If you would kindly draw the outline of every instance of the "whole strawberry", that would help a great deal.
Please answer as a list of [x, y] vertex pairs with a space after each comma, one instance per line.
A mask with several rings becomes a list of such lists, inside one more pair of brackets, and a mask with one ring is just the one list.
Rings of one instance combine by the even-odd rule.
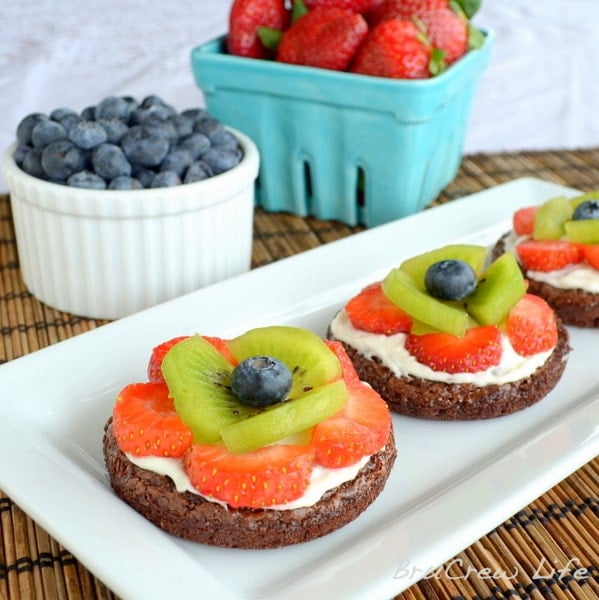
[[380, 4], [380, 0], [304, 0], [306, 7], [310, 10], [322, 8], [329, 8], [333, 7], [337, 8], [341, 8], [362, 14], [368, 13], [374, 9], [374, 7]]
[[227, 38], [227, 49], [230, 54], [252, 58], [272, 58], [272, 52], [263, 45], [257, 34], [258, 27], [265, 27], [279, 30], [283, 30], [288, 27], [290, 20], [290, 12], [285, 6], [285, 0], [234, 0], [229, 16], [229, 30]]
[[320, 8], [306, 13], [294, 21], [288, 30], [284, 32], [278, 47], [277, 61], [299, 65], [309, 66], [341, 71], [347, 69], [356, 52], [368, 34], [368, 26], [364, 18], [359, 14], [346, 9], [333, 7], [329, 8]]
[[397, 19], [392, 19], [381, 23], [372, 29], [357, 54], [350, 69], [353, 73], [400, 79], [421, 79], [430, 77], [429, 63], [432, 57], [432, 48], [414, 22]]
[[464, 14], [458, 14], [451, 9], [448, 0], [385, 0], [372, 14], [370, 18], [371, 25], [375, 25], [385, 20], [394, 19], [411, 20], [417, 18], [424, 26], [432, 46], [443, 51], [446, 65], [452, 64], [468, 50], [468, 21]]
[[384, 20], [395, 18], [409, 20], [416, 15], [419, 18], [442, 8], [448, 8], [448, 0], [382, 0], [371, 14], [371, 25], [375, 25]]

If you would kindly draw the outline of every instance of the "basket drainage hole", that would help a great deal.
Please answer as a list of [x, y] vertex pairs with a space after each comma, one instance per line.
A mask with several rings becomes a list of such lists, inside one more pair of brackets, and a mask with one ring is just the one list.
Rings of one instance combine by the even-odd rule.
[[364, 169], [358, 166], [356, 176], [356, 203], [359, 208], [364, 208], [366, 201], [366, 177]]
[[306, 197], [310, 200], [313, 196], [313, 189], [311, 169], [310, 165], [308, 161], [303, 161], [304, 184], [304, 188]]

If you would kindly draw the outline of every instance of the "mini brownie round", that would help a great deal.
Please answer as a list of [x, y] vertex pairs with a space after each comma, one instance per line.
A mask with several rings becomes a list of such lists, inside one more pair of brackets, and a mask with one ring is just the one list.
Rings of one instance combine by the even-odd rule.
[[383, 399], [368, 385], [360, 381], [341, 344], [324, 340], [311, 331], [289, 326], [268, 326], [250, 330], [229, 340], [200, 334], [169, 339], [153, 349], [147, 369], [149, 381], [130, 383], [120, 390], [104, 429], [103, 448], [110, 484], [118, 496], [150, 521], [170, 534], [195, 542], [226, 547], [255, 549], [279, 547], [304, 542], [329, 534], [357, 518], [382, 493], [397, 455], [390, 411]]
[[385, 446], [371, 457], [354, 478], [326, 492], [316, 504], [307, 507], [285, 510], [242, 508], [234, 509], [223, 504], [207, 500], [200, 495], [189, 492], [178, 492], [170, 478], [139, 467], [132, 463], [117, 445], [110, 421], [106, 424], [103, 442], [105, 461], [112, 488], [119, 497], [154, 524], [170, 534], [195, 542], [223, 547], [247, 549], [261, 549], [274, 548], [306, 542], [329, 534], [356, 519], [382, 492], [391, 471], [397, 453], [392, 432]]
[[422, 418], [442, 420], [473, 420], [504, 416], [531, 406], [546, 396], [560, 380], [566, 366], [570, 349], [568, 331], [545, 300], [529, 293], [517, 259], [510, 252], [488, 262], [488, 247], [455, 243], [406, 259], [378, 282], [374, 282], [349, 299], [333, 318], [328, 329], [328, 338], [342, 343], [360, 378], [370, 384], [396, 413]]
[[376, 358], [368, 358], [346, 343], [343, 344], [361, 379], [369, 382], [372, 386], [385, 400], [392, 411], [409, 416], [440, 420], [471, 420], [492, 418], [508, 415], [533, 405], [547, 395], [555, 386], [563, 374], [570, 349], [568, 333], [561, 323], [558, 328], [558, 343], [548, 360], [531, 375], [520, 380], [499, 385], [478, 386], [470, 383], [449, 383], [428, 380], [410, 376], [396, 376]]

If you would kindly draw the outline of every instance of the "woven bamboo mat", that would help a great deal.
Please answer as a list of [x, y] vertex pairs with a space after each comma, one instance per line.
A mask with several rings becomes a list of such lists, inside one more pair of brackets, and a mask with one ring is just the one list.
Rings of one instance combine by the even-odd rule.
[[[596, 458], [416, 584], [398, 596], [398, 600], [527, 599], [589, 600], [599, 598], [599, 530], [598, 507], [599, 462]], [[19, 600], [116, 600], [116, 596], [87, 570], [69, 551], [53, 539], [0, 490], [0, 599]], [[31, 297], [21, 282], [8, 198], [0, 196], [0, 364], [100, 326], [103, 322], [80, 318], [50, 309]], [[581, 151], [480, 155], [466, 156], [455, 181], [446, 188], [436, 202], [445, 202], [520, 177], [531, 176], [585, 190], [599, 189], [599, 153], [598, 149]], [[268, 214], [258, 210], [256, 214], [253, 266], [257, 267], [349, 235], [361, 229], [334, 222], [279, 214]], [[406, 573], [399, 564], [397, 578]]]

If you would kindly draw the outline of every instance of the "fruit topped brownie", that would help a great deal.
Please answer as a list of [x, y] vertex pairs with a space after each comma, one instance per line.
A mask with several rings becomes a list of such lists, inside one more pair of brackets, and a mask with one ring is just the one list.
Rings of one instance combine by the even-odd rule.
[[382, 281], [371, 284], [350, 300], [336, 315], [330, 325], [328, 337], [342, 342], [361, 379], [370, 383], [394, 411], [406, 415], [444, 420], [477, 419], [507, 415], [536, 403], [556, 385], [564, 370], [569, 350], [568, 335], [560, 320], [544, 300], [528, 293], [525, 280], [513, 254], [507, 252], [488, 265], [486, 248], [473, 245], [450, 245], [410, 258], [391, 270]]
[[340, 342], [325, 341], [308, 330], [286, 326], [272, 326], [253, 329], [231, 340], [197, 335], [174, 338], [153, 349], [148, 368], [149, 381], [129, 384], [120, 392], [104, 431], [104, 455], [112, 486], [117, 495], [158, 526], [172, 534], [200, 543], [239, 548], [270, 548], [303, 542], [328, 534], [355, 519], [382, 492], [396, 456], [390, 413], [384, 401], [370, 386], [360, 381]]
[[512, 229], [501, 238], [494, 249], [495, 257], [506, 251], [514, 252], [529, 283], [529, 291], [544, 298], [566, 324], [584, 327], [599, 327], [599, 192], [593, 192], [568, 199], [564, 197], [553, 198], [538, 206], [527, 206], [514, 212]]

